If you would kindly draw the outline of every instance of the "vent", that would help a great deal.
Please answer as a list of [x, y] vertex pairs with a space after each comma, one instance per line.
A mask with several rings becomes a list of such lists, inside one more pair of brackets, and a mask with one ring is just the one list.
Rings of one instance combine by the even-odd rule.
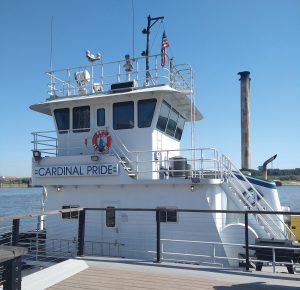
[[130, 81], [117, 83], [111, 85], [111, 90], [114, 91], [130, 91], [137, 87], [137, 84], [135, 80]]

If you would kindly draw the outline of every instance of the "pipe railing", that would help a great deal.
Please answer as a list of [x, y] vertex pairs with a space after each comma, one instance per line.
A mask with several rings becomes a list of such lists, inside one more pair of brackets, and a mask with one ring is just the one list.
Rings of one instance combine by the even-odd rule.
[[[126, 63], [126, 60], [117, 61], [76, 67], [56, 70], [47, 72], [50, 80], [48, 86], [50, 90], [48, 93], [51, 97], [61, 97], [78, 95], [82, 95], [107, 92], [111, 90], [111, 84], [123, 82], [131, 80], [135, 80], [139, 88], [140, 87], [149, 86], [149, 83], [154, 86], [158, 85], [167, 84], [181, 91], [187, 90], [192, 91], [192, 80], [191, 82], [192, 69], [190, 65], [167, 65], [164, 69], [158, 64], [161, 54], [149, 56], [150, 66], [148, 70], [144, 67], [145, 57], [141, 57], [131, 60], [132, 64], [132, 70], [128, 72], [123, 71]], [[82, 73], [82, 77], [79, 79], [75, 77], [75, 73]], [[166, 56], [168, 64], [170, 63], [170, 59]], [[138, 64], [142, 62], [142, 66]]]
[[[222, 154], [221, 160], [222, 164], [227, 172], [229, 179], [234, 180], [234, 182], [238, 184], [238, 187], [236, 187], [236, 193], [238, 193], [240, 199], [244, 201], [251, 210], [258, 210], [263, 212], [266, 211], [275, 211], [271, 206], [264, 198], [259, 192], [248, 180], [242, 173], [234, 163], [226, 156]], [[267, 227], [270, 233], [275, 237], [280, 238], [272, 226], [272, 225], [279, 230], [280, 233], [287, 238], [290, 237], [290, 239], [295, 240], [295, 236], [293, 233], [285, 223], [281, 217], [283, 215], [275, 215], [276, 222], [271, 218], [267, 217], [268, 221], [259, 214], [258, 217], [265, 227]], [[253, 205], [246, 199], [244, 195], [241, 191], [242, 188], [245, 193], [252, 195], [249, 191], [249, 187], [254, 194], [255, 201], [255, 205]], [[242, 178], [243, 182], [242, 182], [237, 178], [237, 174]], [[283, 230], [278, 226], [278, 222], [282, 226]], [[257, 201], [259, 196], [259, 202]], [[271, 226], [269, 222], [271, 222]], [[233, 183], [230, 184], [234, 185]], [[247, 184], [247, 186], [244, 185]]]

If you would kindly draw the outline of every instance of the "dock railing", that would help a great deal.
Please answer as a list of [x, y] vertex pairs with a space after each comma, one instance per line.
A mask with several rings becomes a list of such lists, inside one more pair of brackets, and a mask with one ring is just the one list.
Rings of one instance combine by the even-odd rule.
[[[274, 273], [278, 266], [286, 266], [289, 273], [294, 273], [300, 266], [300, 245], [281, 239], [256, 241], [251, 228], [249, 216], [259, 212], [253, 211], [238, 211], [186, 209], [162, 207], [158, 208], [85, 208], [70, 206], [70, 208], [45, 212], [0, 217], [0, 240], [1, 248], [6, 247], [22, 247], [22, 270], [24, 275], [76, 256], [102, 256], [119, 257], [132, 259], [151, 260], [155, 262], [162, 262], [166, 261], [209, 265], [223, 267], [241, 267], [248, 271], [254, 267], [259, 271], [269, 266]], [[225, 225], [226, 215], [237, 215], [242, 225], [230, 238], [236, 242], [228, 242], [223, 233], [230, 224]], [[0, 286], [4, 285], [8, 279], [5, 270], [6, 265], [0, 259]], [[279, 214], [300, 216], [300, 212], [262, 212], [258, 214], [266, 214], [270, 215]]]

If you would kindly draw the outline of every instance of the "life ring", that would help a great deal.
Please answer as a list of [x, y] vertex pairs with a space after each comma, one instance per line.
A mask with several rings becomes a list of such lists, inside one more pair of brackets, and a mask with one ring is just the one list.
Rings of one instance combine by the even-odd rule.
[[112, 138], [108, 131], [106, 130], [99, 130], [94, 134], [92, 138], [92, 142], [94, 149], [101, 153], [103, 153], [107, 151], [110, 147], [112, 143]]

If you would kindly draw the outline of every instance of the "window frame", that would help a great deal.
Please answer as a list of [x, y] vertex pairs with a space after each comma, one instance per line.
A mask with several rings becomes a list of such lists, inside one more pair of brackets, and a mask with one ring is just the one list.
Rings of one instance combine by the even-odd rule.
[[[69, 132], [70, 128], [70, 108], [57, 108], [53, 110], [53, 113], [57, 129], [58, 133], [60, 134], [64, 134]], [[61, 111], [64, 110], [68, 112], [68, 117], [67, 128], [60, 129], [59, 126], [58, 122], [57, 121], [57, 111]]]
[[[113, 109], [113, 130], [118, 130], [133, 129], [135, 124], [135, 110], [134, 101], [126, 101], [122, 102], [115, 102], [112, 107]], [[130, 109], [129, 113], [131, 118], [132, 116], [132, 119], [129, 118], [127, 123], [129, 126], [123, 128], [119, 126], [117, 126], [116, 119], [120, 113], [119, 111], [117, 115], [117, 113], [115, 110], [118, 108], [116, 107], [121, 107], [121, 104], [125, 105], [126, 104], [130, 105]], [[132, 120], [132, 124], [130, 123]]]
[[[146, 99], [138, 100], [137, 105], [137, 111], [138, 117], [137, 115], [138, 123], [138, 128], [147, 128], [151, 127], [153, 120], [154, 115], [156, 108], [157, 100], [156, 98], [152, 98], [150, 99]], [[150, 108], [152, 109], [151, 116], [148, 117], [151, 117], [151, 121], [150, 118], [148, 119], [146, 127], [145, 125], [140, 125], [141, 121], [139, 116], [143, 114], [140, 114], [140, 104], [146, 104], [147, 102], [151, 104], [151, 106], [154, 102], [154, 107]], [[143, 120], [144, 122], [145, 124], [145, 120]]]
[[[91, 123], [91, 110], [89, 105], [85, 106], [77, 106], [72, 108], [72, 132], [75, 133], [88, 132], [90, 131]], [[81, 127], [80, 128], [80, 124], [82, 120], [78, 119], [79, 125], [79, 127], [78, 128], [74, 128], [74, 123], [75, 118], [74, 113], [75, 115], [75, 110], [79, 109], [80, 108], [88, 108], [89, 114], [88, 113], [89, 117], [88, 120], [89, 126]]]
[[[185, 125], [186, 121], [186, 120], [180, 113], [179, 115], [175, 131], [174, 136], [174, 138], [180, 141], [181, 140]], [[183, 120], [183, 124], [182, 128], [178, 126], [179, 124], [179, 120], [181, 119]], [[181, 130], [180, 137], [177, 138], [176, 136], [178, 136], [178, 130]]]
[[[63, 212], [62, 215], [62, 219], [69, 219], [67, 220], [74, 219], [79, 219], [79, 212], [77, 211], [73, 211], [75, 212]], [[63, 211], [65, 209], [69, 209], [80, 208], [80, 206], [78, 205], [63, 205], [62, 207]]]
[[[164, 133], [168, 136], [177, 140], [177, 141], [181, 141], [186, 121], [186, 119], [173, 107], [170, 104], [164, 100], [162, 100], [158, 118], [157, 120], [156, 129]], [[165, 104], [170, 108], [169, 111], [166, 123], [164, 130], [161, 129], [163, 128], [158, 127], [160, 116], [161, 118], [161, 113], [163, 104]], [[178, 116], [176, 122], [175, 129], [173, 135], [168, 133], [167, 130], [170, 119], [171, 114], [172, 112], [176, 113]], [[185, 122], [183, 122], [183, 126], [182, 128], [178, 127], [178, 126], [180, 118], [181, 119]], [[182, 129], [180, 136], [180, 138], [175, 137], [178, 136], [177, 131], [178, 128], [180, 129], [178, 130]]]
[[[161, 223], [168, 223], [174, 224], [178, 223], [178, 208], [174, 207], [158, 207], [157, 210], [159, 210], [159, 218]], [[172, 220], [168, 218], [168, 212], [175, 212], [175, 220]]]
[[[99, 127], [105, 127], [106, 123], [106, 108], [102, 107], [98, 107], [100, 108], [96, 108], [96, 125]], [[104, 123], [103, 125], [99, 125], [99, 124], [98, 120], [99, 122], [98, 113], [99, 110], [103, 110], [104, 114], [103, 113], [104, 117]]]
[[[170, 113], [172, 108], [170, 104], [168, 104], [164, 99], [161, 104], [161, 105], [157, 121], [156, 128], [162, 132], [165, 132], [166, 130], [166, 129], [168, 122]], [[163, 106], [164, 105], [165, 105], [169, 108], [168, 115], [166, 118], [167, 118], [166, 123], [164, 127], [164, 130], [163, 130], [159, 127], [158, 126], [160, 118], [163, 117], [161, 114]]]
[[[108, 206], [107, 208], [106, 206], [105, 215], [105, 221], [106, 227], [111, 228], [115, 228], [116, 226], [116, 211], [114, 206]], [[111, 219], [112, 217], [108, 215], [111, 213], [113, 213], [113, 219], [113, 223], [108, 223], [109, 219]]]
[[[181, 116], [172, 106], [171, 108], [167, 124], [165, 131], [166, 134], [172, 137], [175, 137], [175, 134], [179, 118]], [[175, 126], [173, 132], [173, 134], [169, 133], [169, 130], [171, 133], [169, 126], [170, 123], [171, 125], [171, 122], [175, 122]], [[172, 112], [174, 114], [176, 114], [177, 118], [176, 120], [171, 119]]]

